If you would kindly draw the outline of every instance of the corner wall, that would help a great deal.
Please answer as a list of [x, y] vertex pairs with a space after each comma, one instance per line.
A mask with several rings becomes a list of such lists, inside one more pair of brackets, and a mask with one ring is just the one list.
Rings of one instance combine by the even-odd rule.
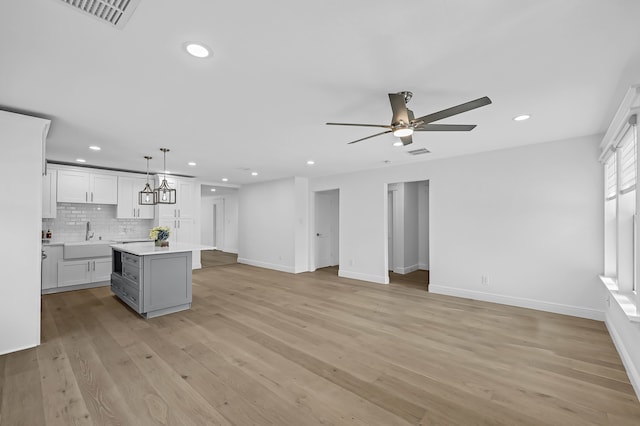
[[238, 202], [238, 262], [281, 271], [294, 273], [308, 271], [309, 247], [309, 196], [308, 179], [296, 177], [291, 178], [242, 186], [239, 191]]
[[0, 143], [3, 148], [2, 165], [0, 169], [0, 176], [4, 186], [0, 204], [4, 226], [2, 234], [4, 243], [0, 245], [0, 266], [3, 275], [0, 281], [0, 355], [36, 346], [40, 343], [41, 242], [42, 204], [43, 141], [50, 121], [0, 110]]

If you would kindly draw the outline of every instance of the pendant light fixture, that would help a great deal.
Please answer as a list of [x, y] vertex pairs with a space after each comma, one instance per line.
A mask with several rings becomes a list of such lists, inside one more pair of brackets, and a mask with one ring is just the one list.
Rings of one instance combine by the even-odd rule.
[[151, 187], [149, 181], [149, 160], [153, 158], [149, 156], [144, 156], [147, 162], [147, 178], [145, 186], [143, 190], [139, 192], [139, 205], [156, 205], [155, 197], [155, 193]]
[[163, 179], [159, 187], [154, 190], [156, 204], [176, 204], [176, 190], [169, 187], [168, 183], [166, 179], [166, 153], [170, 151], [169, 149], [165, 148], [159, 148], [163, 153], [164, 160]]

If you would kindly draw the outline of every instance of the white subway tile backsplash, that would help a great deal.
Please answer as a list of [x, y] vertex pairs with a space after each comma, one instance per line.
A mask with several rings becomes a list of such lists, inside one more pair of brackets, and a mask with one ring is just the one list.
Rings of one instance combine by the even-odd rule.
[[57, 219], [42, 219], [42, 228], [45, 232], [51, 230], [53, 239], [57, 241], [80, 241], [85, 239], [87, 221], [91, 223], [91, 230], [94, 235], [93, 239], [97, 240], [100, 236], [104, 239], [119, 239], [147, 238], [150, 230], [153, 226], [153, 219], [116, 219], [116, 205], [57, 203]]

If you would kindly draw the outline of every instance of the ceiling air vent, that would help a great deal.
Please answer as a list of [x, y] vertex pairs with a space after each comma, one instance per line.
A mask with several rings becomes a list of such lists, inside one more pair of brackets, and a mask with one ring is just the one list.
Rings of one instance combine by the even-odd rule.
[[119, 29], [123, 28], [135, 10], [140, 0], [59, 0], [62, 2], [85, 14], [92, 16], [97, 19]]
[[419, 148], [421, 149], [410, 150], [412, 151], [407, 151], [408, 154], [416, 156], [416, 155], [420, 155], [430, 153], [430, 151], [425, 148]]

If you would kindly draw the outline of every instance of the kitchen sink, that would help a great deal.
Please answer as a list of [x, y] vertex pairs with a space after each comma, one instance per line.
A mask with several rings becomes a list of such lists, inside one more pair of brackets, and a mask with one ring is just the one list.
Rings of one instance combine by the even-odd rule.
[[112, 251], [110, 245], [115, 242], [108, 240], [101, 240], [97, 241], [82, 241], [78, 242], [64, 243], [63, 248], [63, 259], [77, 259], [95, 257], [102, 257], [111, 256]]

